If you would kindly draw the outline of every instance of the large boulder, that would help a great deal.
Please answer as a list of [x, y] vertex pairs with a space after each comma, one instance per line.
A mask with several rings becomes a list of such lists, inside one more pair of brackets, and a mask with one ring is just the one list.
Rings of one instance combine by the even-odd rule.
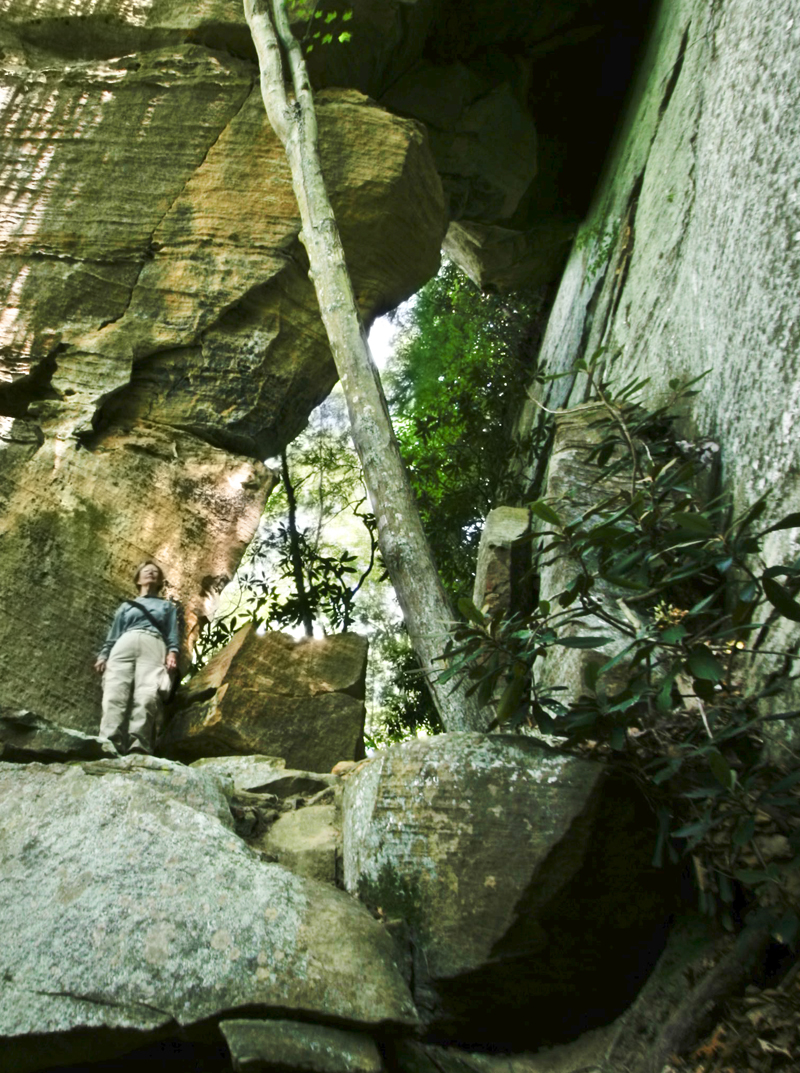
[[[157, 746], [161, 753], [182, 760], [255, 753], [281, 756], [290, 768], [327, 772], [340, 760], [363, 757], [364, 699], [367, 641], [356, 634], [340, 634], [321, 639], [296, 640], [285, 634], [271, 632], [260, 637], [254, 627], [247, 626], [192, 680], [182, 708], [173, 716]], [[276, 772], [274, 778], [282, 778], [284, 773]]]
[[415, 1000], [432, 1034], [466, 1043], [531, 1045], [565, 1038], [578, 1027], [600, 1022], [619, 1012], [643, 980], [663, 939], [669, 883], [662, 874], [655, 882], [650, 865], [653, 842], [648, 810], [629, 787], [609, 779], [601, 765], [555, 751], [530, 738], [463, 733], [409, 742], [385, 751], [347, 779], [344, 794], [344, 877], [346, 888], [388, 917], [405, 920], [412, 936]]
[[394, 960], [390, 938], [368, 912], [341, 891], [296, 877], [277, 865], [266, 864], [233, 833], [230, 811], [216, 780], [178, 764], [151, 758], [44, 765], [0, 764], [0, 886], [4, 908], [0, 950], [0, 1042], [4, 1067], [17, 1073], [122, 1054], [155, 1039], [204, 1025], [208, 1037], [221, 1015], [283, 1013], [307, 1020], [328, 1019], [353, 1027], [414, 1026], [417, 1015]]

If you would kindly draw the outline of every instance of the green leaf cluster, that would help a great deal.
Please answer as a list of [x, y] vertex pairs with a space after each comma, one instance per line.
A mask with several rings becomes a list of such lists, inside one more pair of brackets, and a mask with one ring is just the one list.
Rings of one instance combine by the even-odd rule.
[[[702, 463], [689, 444], [680, 444], [673, 431], [675, 409], [696, 390], [696, 383], [671, 382], [672, 395], [658, 410], [647, 410], [637, 402], [646, 381], [633, 379], [617, 387], [605, 374], [600, 351], [591, 362], [580, 362], [597, 406], [586, 456], [597, 472], [598, 501], [576, 514], [566, 503], [536, 499], [529, 506], [539, 525], [532, 546], [534, 575], [559, 559], [571, 564], [565, 589], [520, 617], [489, 615], [462, 599], [465, 622], [455, 626], [443, 678], [465, 677], [481, 702], [494, 705], [494, 726], [530, 724], [562, 739], [566, 747], [607, 757], [628, 769], [649, 794], [661, 826], [653, 860], [659, 865], [685, 851], [695, 859], [703, 907], [731, 923], [730, 905], [735, 884], [769, 891], [769, 903], [791, 909], [800, 861], [800, 770], [761, 763], [761, 739], [765, 701], [780, 694], [793, 675], [793, 653], [785, 652], [787, 672], [759, 687], [750, 685], [749, 664], [755, 649], [765, 649], [773, 625], [782, 618], [800, 622], [800, 560], [767, 568], [760, 556], [766, 534], [800, 526], [800, 513], [792, 513], [768, 527], [760, 524], [768, 505], [764, 497], [736, 516], [722, 496], [705, 503], [697, 491]], [[577, 700], [564, 701], [565, 687], [542, 688], [538, 668], [560, 648], [584, 649], [596, 654], [586, 662], [583, 689]], [[769, 860], [758, 837], [766, 821], [782, 850], [777, 859]], [[784, 712], [781, 718], [797, 718], [800, 712]], [[608, 631], [597, 634], [598, 620]]]
[[500, 296], [482, 292], [454, 265], [446, 261], [438, 276], [420, 291], [410, 309], [400, 316], [403, 338], [384, 378], [397, 436], [427, 536], [434, 552], [444, 585], [455, 598], [471, 590], [475, 555], [484, 516], [510, 492], [503, 483], [512, 449], [508, 430], [519, 403], [519, 387], [533, 359], [532, 323], [541, 307], [541, 296], [522, 293]]
[[341, 27], [353, 19], [353, 10], [348, 8], [343, 10], [330, 9], [326, 10], [320, 6], [320, 0], [296, 0], [289, 6], [293, 18], [307, 20], [307, 25], [301, 39], [306, 54], [312, 53], [316, 45], [329, 45], [336, 41], [341, 44], [348, 43], [352, 38], [352, 32]]

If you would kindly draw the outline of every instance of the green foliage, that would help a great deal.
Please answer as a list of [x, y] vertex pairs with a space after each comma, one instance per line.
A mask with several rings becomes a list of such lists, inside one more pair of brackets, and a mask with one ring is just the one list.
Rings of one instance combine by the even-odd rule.
[[292, 535], [285, 521], [260, 539], [254, 553], [256, 561], [270, 563], [270, 579], [246, 570], [240, 577], [236, 606], [206, 626], [201, 633], [195, 648], [194, 662], [198, 669], [240, 629], [249, 623], [272, 630], [290, 629], [304, 623], [306, 615], [325, 624], [325, 628], [344, 633], [354, 625], [356, 597], [373, 567], [377, 550], [376, 520], [370, 512], [355, 512], [363, 523], [371, 542], [372, 556], [364, 571], [357, 568], [358, 557], [346, 549], [336, 550], [329, 554], [315, 546], [307, 528], [297, 534], [304, 578], [303, 592], [293, 585]]
[[[354, 604], [357, 594], [374, 566], [377, 549], [376, 520], [373, 514], [355, 507], [353, 515], [362, 521], [370, 541], [371, 555], [365, 570], [359, 571], [356, 565], [358, 557], [346, 548], [327, 553], [314, 543], [308, 528], [298, 532], [297, 536], [305, 582], [304, 596], [291, 587], [282, 598], [275, 600], [270, 609], [269, 626], [277, 629], [296, 626], [303, 622], [305, 613], [310, 614], [311, 618], [324, 621], [327, 628], [343, 633], [352, 627], [354, 620]], [[277, 552], [275, 574], [279, 580], [292, 580], [294, 575], [291, 557], [291, 534], [287, 525], [283, 522], [261, 542], [260, 555]]]
[[592, 278], [604, 267], [612, 253], [618, 237], [618, 226], [612, 225], [604, 229], [599, 222], [592, 226], [585, 226], [577, 235], [575, 241], [575, 249], [591, 251], [590, 259], [587, 265], [587, 275]]
[[341, 25], [350, 21], [353, 17], [353, 12], [350, 8], [341, 11], [332, 9], [326, 10], [320, 7], [320, 0], [291, 0], [289, 7], [292, 17], [297, 20], [308, 21], [301, 38], [306, 54], [311, 53], [316, 45], [330, 45], [335, 40], [342, 44], [349, 42], [352, 38], [351, 32], [345, 29], [340, 29]]
[[538, 295], [497, 296], [482, 292], [452, 264], [446, 263], [437, 277], [419, 292], [411, 309], [399, 318], [404, 334], [393, 363], [385, 377], [396, 433], [425, 528], [445, 586], [454, 597], [471, 590], [475, 555], [483, 519], [509, 490], [500, 486], [501, 476], [507, 473], [511, 447], [508, 429], [519, 400], [519, 384], [533, 357], [532, 323], [542, 302]]
[[[195, 664], [198, 669], [241, 628], [248, 623], [267, 629], [288, 629], [316, 622], [324, 632], [351, 630], [356, 619], [356, 601], [378, 564], [376, 519], [368, 509], [356, 457], [337, 414], [334, 400], [323, 405], [312, 430], [292, 444], [291, 461], [282, 460], [283, 485], [272, 494], [256, 537], [237, 576], [236, 591], [223, 606], [223, 613], [203, 629], [195, 648]], [[339, 523], [344, 516], [348, 522], [343, 528]]]
[[371, 639], [371, 649], [383, 673], [372, 677], [371, 714], [367, 744], [374, 747], [397, 743], [419, 735], [431, 736], [445, 731], [431, 701], [427, 686], [402, 622], [394, 626], [390, 624], [374, 633]]
[[[483, 293], [451, 263], [446, 262], [438, 276], [424, 287], [406, 310], [395, 316], [403, 335], [384, 378], [395, 428], [428, 539], [431, 544], [443, 582], [453, 597], [471, 590], [475, 556], [483, 519], [508, 491], [499, 482], [507, 472], [511, 447], [508, 428], [519, 399], [519, 383], [534, 356], [533, 323], [542, 306], [540, 295], [512, 295], [501, 297]], [[381, 685], [373, 706], [374, 734], [382, 742], [398, 741], [420, 733], [437, 733], [443, 730], [402, 626], [396, 624], [372, 643], [380, 648], [380, 657], [393, 666], [393, 673], [381, 676]]]
[[[792, 913], [800, 900], [800, 770], [760, 761], [764, 719], [797, 718], [800, 711], [764, 716], [762, 701], [781, 694], [792, 676], [774, 677], [758, 688], [749, 684], [749, 662], [756, 649], [764, 651], [773, 624], [781, 617], [799, 622], [800, 561], [767, 568], [759, 556], [765, 534], [800, 524], [796, 512], [767, 528], [758, 528], [767, 505], [764, 497], [735, 517], [723, 497], [704, 504], [696, 490], [703, 462], [688, 444], [679, 445], [671, 429], [676, 405], [696, 392], [692, 383], [671, 382], [672, 397], [652, 413], [635, 401], [645, 381], [631, 381], [616, 389], [600, 375], [600, 352], [591, 364], [581, 363], [598, 405], [593, 425], [597, 441], [585, 454], [597, 469], [598, 502], [577, 513], [563, 503], [537, 500], [529, 505], [540, 526], [533, 548], [535, 574], [558, 559], [572, 564], [563, 590], [522, 617], [507, 619], [461, 604], [468, 621], [456, 627], [449, 652], [453, 662], [443, 677], [466, 676], [484, 704], [496, 701], [495, 725], [535, 724], [542, 732], [562, 738], [566, 747], [606, 757], [627, 768], [648, 794], [661, 824], [655, 863], [689, 853], [694, 861], [703, 907], [731, 923], [730, 907], [736, 883], [756, 892], [759, 902]], [[599, 654], [586, 665], [582, 694], [566, 702], [563, 687], [541, 688], [539, 667], [560, 648], [588, 649]]]

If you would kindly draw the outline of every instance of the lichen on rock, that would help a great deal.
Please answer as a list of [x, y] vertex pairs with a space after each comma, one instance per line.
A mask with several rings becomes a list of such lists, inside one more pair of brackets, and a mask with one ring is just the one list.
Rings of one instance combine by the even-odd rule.
[[3, 811], [0, 851], [4, 928], [0, 943], [0, 971], [5, 982], [0, 999], [0, 1033], [5, 1061], [19, 1071], [42, 1068], [48, 1040], [53, 1054], [77, 1046], [76, 1058], [130, 1049], [125, 1029], [138, 1029], [141, 1044], [167, 1029], [199, 1023], [239, 1009], [292, 1012], [295, 1016], [333, 1018], [352, 1025], [415, 1025], [415, 1009], [393, 960], [391, 942], [376, 921], [345, 894], [267, 864], [234, 835], [228, 803], [213, 777], [154, 757], [45, 766], [0, 763], [0, 807]]

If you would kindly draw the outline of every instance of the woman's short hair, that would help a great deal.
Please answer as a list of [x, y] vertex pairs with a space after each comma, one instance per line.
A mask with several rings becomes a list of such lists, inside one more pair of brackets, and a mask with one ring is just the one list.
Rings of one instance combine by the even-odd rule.
[[139, 583], [139, 576], [142, 570], [147, 566], [155, 566], [159, 573], [159, 589], [161, 589], [165, 583], [165, 579], [163, 571], [159, 565], [152, 560], [145, 560], [136, 567], [133, 577], [134, 585], [138, 587]]

